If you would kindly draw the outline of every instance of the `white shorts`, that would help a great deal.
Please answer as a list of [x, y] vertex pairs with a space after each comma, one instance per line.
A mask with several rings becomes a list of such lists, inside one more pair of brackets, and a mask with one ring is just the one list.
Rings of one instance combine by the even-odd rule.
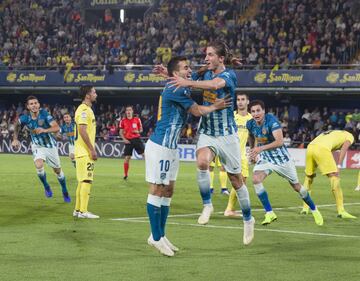
[[146, 181], [153, 184], [158, 184], [169, 185], [169, 181], [175, 181], [177, 177], [179, 166], [179, 153], [177, 149], [170, 149], [155, 143], [150, 140], [148, 140], [145, 146], [145, 154], [146, 176]]
[[74, 145], [73, 145], [69, 143], [69, 155], [72, 154], [74, 155]]
[[197, 145], [197, 150], [204, 147], [209, 147], [219, 158], [220, 162], [228, 173], [237, 174], [241, 173], [241, 154], [239, 140], [238, 136], [235, 132], [235, 134], [224, 136], [219, 136], [215, 137], [204, 134], [200, 134], [199, 139]]
[[59, 168], [61, 167], [60, 160], [58, 152], [57, 147], [49, 148], [44, 147], [33, 144], [32, 143], [31, 150], [32, 148], [33, 158], [34, 162], [39, 159], [41, 159], [45, 161], [51, 168]]
[[271, 163], [265, 160], [261, 159], [255, 165], [253, 169], [254, 173], [256, 171], [263, 171], [268, 175], [275, 171], [277, 174], [286, 179], [291, 183], [294, 184], [299, 183], [299, 182], [295, 165], [293, 160], [291, 159], [287, 162], [283, 164], [279, 164], [279, 165]]

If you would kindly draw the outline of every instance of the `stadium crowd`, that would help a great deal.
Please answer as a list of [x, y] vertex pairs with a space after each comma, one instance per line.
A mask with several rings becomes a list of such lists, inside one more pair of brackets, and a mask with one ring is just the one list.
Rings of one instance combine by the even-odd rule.
[[[318, 107], [301, 109], [297, 106], [293, 105], [288, 106], [274, 107], [269, 107], [266, 111], [277, 116], [281, 123], [283, 130], [285, 144], [289, 147], [305, 148], [309, 142], [322, 132], [329, 130], [351, 128], [355, 138], [356, 148], [360, 148], [360, 113], [359, 109], [337, 110], [325, 107], [321, 108]], [[95, 110], [96, 114], [97, 137], [102, 140], [111, 141], [119, 140], [119, 121], [125, 117], [125, 106], [117, 106], [100, 104]], [[0, 138], [4, 138], [11, 137], [14, 130], [14, 124], [17, 120], [19, 115], [27, 112], [20, 102], [18, 105], [13, 105], [9, 108], [0, 110]], [[141, 119], [143, 127], [142, 137], [147, 139], [153, 131], [156, 122], [157, 110], [154, 105], [144, 105], [136, 104], [134, 107], [134, 113]], [[188, 123], [182, 132], [181, 139], [182, 143], [196, 143], [196, 133], [199, 119], [189, 116]], [[63, 123], [62, 116], [68, 112], [72, 117], [75, 111], [75, 106], [66, 106], [43, 104], [43, 107], [51, 113], [61, 126]], [[27, 138], [30, 134], [24, 127], [21, 133]]]
[[354, 0], [273, 0], [253, 1], [258, 8], [248, 12], [244, 10], [252, 1], [244, 0], [203, 1], [199, 0], [172, 0], [162, 1], [160, 7], [141, 19], [126, 18], [123, 24], [107, 10], [94, 23], [86, 22], [81, 0], [4, 0], [0, 5], [0, 67], [45, 66], [51, 69], [66, 68], [82, 68], [86, 65], [114, 65], [167, 63], [173, 55], [185, 55], [190, 57], [193, 63], [202, 63], [202, 50], [207, 43], [215, 38], [225, 40], [235, 56], [241, 58], [245, 64], [261, 69], [269, 65], [276, 68], [287, 69], [294, 65], [310, 64], [316, 67], [326, 64], [348, 64], [356, 57], [356, 52], [360, 42], [360, 22], [354, 18], [352, 7]]

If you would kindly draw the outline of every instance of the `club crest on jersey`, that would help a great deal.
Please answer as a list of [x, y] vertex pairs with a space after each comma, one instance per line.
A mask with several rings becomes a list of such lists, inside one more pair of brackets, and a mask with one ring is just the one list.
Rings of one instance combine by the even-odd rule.
[[160, 175], [160, 179], [163, 180], [166, 178], [166, 173], [161, 173]]
[[267, 134], [267, 131], [265, 127], [262, 128], [262, 133], [263, 135]]
[[44, 120], [43, 119], [39, 119], [38, 122], [37, 122], [39, 126], [43, 126], [44, 124]]

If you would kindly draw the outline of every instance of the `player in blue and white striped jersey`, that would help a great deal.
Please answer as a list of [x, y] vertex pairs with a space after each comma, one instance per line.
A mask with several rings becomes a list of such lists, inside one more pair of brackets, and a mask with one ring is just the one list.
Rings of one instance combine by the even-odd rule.
[[[219, 156], [220, 162], [227, 172], [231, 183], [236, 191], [239, 203], [242, 211], [244, 223], [244, 230], [243, 243], [246, 245], [250, 244], [254, 236], [254, 227], [255, 221], [251, 214], [251, 210], [249, 194], [246, 186], [241, 176], [241, 155], [238, 135], [233, 113], [233, 108], [227, 108], [209, 115], [201, 118], [199, 130], [200, 134], [197, 146], [197, 165], [198, 171], [197, 176], [200, 193], [203, 204], [203, 209], [198, 221], [199, 224], [207, 224], [214, 209], [211, 200], [209, 167], [215, 156]], [[171, 84], [175, 87], [189, 87], [203, 89], [203, 98], [204, 104], [212, 104], [218, 98], [229, 94], [235, 102], [235, 92], [237, 84], [237, 79], [234, 71], [225, 67], [230, 61], [231, 55], [225, 43], [221, 42], [212, 42], [207, 46], [205, 59], [206, 65], [206, 71], [200, 75], [193, 75], [193, 80], [188, 80], [175, 76], [170, 78]]]
[[262, 224], [265, 225], [269, 224], [277, 219], [276, 215], [273, 211], [266, 191], [263, 185], [264, 179], [274, 171], [279, 175], [287, 179], [295, 191], [299, 193], [304, 202], [309, 206], [312, 211], [316, 224], [323, 225], [323, 219], [311, 198], [306, 188], [299, 183], [295, 165], [283, 142], [283, 134], [281, 126], [277, 118], [271, 114], [265, 114], [265, 106], [263, 102], [259, 100], [255, 100], [249, 103], [250, 112], [253, 118], [247, 122], [247, 128], [249, 131], [249, 140], [251, 149], [249, 153], [249, 157], [251, 161], [256, 162], [253, 171], [253, 183], [256, 193], [262, 204], [265, 210], [265, 218]]
[[[188, 112], [196, 116], [204, 116], [214, 111], [229, 107], [231, 106], [231, 100], [227, 97], [220, 99], [216, 99], [213, 104], [206, 106], [201, 106], [195, 103], [190, 97], [190, 89], [181, 87], [175, 90], [167, 84], [160, 96], [158, 112], [158, 119], [155, 130], [146, 144], [145, 150], [146, 180], [149, 184], [149, 192], [147, 202], [147, 208], [151, 229], [151, 234], [148, 240], [148, 244], [155, 247], [163, 254], [169, 256], [173, 256], [175, 251], [179, 250], [165, 237], [165, 226], [179, 166], [179, 156], [177, 148], [177, 143], [182, 129], [186, 123]], [[171, 59], [168, 65], [168, 73], [170, 76], [177, 75], [185, 79], [189, 79], [191, 75], [191, 70], [185, 57], [176, 57]]]
[[69, 157], [74, 165], [75, 166], [74, 146], [75, 138], [75, 123], [73, 122], [71, 117], [69, 113], [65, 113], [63, 116], [64, 123], [61, 127], [60, 130], [60, 134], [66, 136], [67, 139], [69, 143], [68, 150], [69, 148]]
[[29, 109], [29, 114], [21, 115], [18, 122], [16, 123], [12, 145], [13, 147], [17, 148], [21, 145], [18, 139], [18, 134], [22, 125], [26, 126], [30, 131], [32, 146], [31, 144], [34, 162], [38, 176], [44, 187], [46, 197], [52, 197], [52, 191], [46, 179], [46, 174], [44, 168], [44, 160], [51, 167], [52, 167], [57, 176], [59, 182], [62, 188], [64, 202], [68, 203], [72, 202], [67, 190], [65, 177], [61, 167], [57, 148], [57, 144], [53, 134], [59, 131], [59, 126], [50, 114], [45, 110], [40, 108], [40, 104], [38, 100], [35, 96], [28, 96], [26, 104], [28, 111]]

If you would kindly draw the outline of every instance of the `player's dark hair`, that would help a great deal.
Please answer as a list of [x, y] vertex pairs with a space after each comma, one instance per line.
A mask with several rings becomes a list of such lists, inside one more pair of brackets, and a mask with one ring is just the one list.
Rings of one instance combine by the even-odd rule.
[[207, 47], [211, 47], [215, 49], [216, 55], [225, 57], [224, 58], [224, 64], [232, 64], [233, 55], [230, 50], [226, 43], [225, 43], [221, 41], [213, 41], [208, 44]]
[[250, 102], [249, 105], [249, 109], [250, 109], [254, 106], [259, 105], [264, 111], [265, 109], [265, 105], [263, 101], [259, 100], [254, 100]]
[[239, 96], [246, 96], [246, 97], [249, 101], [249, 97], [248, 94], [241, 92], [236, 92], [236, 97]]
[[83, 101], [85, 99], [86, 95], [90, 93], [93, 87], [94, 86], [86, 85], [85, 86], [81, 86], [80, 89], [80, 97]]
[[29, 100], [38, 100], [38, 98], [32, 95], [31, 95], [27, 97], [26, 100], [26, 104], [27, 104]]
[[169, 62], [167, 66], [168, 74], [171, 78], [174, 74], [174, 72], [179, 70], [179, 62], [183, 61], [187, 61], [187, 58], [184, 56], [175, 56], [177, 57], [173, 57]]

